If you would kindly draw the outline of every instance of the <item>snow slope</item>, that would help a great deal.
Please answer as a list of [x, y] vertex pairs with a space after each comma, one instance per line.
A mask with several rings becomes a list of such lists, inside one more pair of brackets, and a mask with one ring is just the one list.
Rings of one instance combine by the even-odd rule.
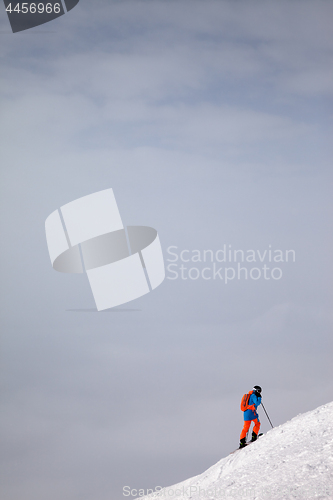
[[162, 500], [167, 499], [177, 500], [186, 499], [197, 500], [226, 499], [281, 500], [333, 500], [333, 402], [306, 413], [298, 416], [260, 437], [258, 441], [243, 449], [239, 450], [223, 459], [203, 473], [173, 486], [167, 487], [157, 493], [151, 493], [141, 498]]

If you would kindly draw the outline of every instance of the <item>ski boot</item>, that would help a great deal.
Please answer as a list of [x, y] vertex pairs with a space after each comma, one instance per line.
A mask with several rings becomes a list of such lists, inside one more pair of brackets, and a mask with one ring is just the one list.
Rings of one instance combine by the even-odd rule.
[[241, 440], [240, 438], [240, 442], [239, 449], [244, 448], [246, 445], [246, 438], [242, 438]]
[[252, 432], [252, 436], [251, 441], [252, 442], [256, 441], [258, 436], [257, 435], [255, 432]]

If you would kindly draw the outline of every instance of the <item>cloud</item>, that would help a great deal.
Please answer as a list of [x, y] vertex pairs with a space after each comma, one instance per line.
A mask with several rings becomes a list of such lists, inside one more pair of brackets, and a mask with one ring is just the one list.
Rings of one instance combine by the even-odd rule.
[[[246, 3], [218, 2], [167, 2], [117, 2], [106, 5], [100, 2], [94, 8], [78, 6], [65, 20], [68, 25], [60, 38], [51, 33], [42, 38], [30, 37], [22, 46], [22, 34], [9, 40], [2, 88], [5, 99], [2, 135], [12, 155], [20, 154], [15, 144], [21, 144], [20, 150], [36, 157], [61, 150], [94, 149], [131, 149], [145, 146], [221, 155], [230, 162], [264, 162], [268, 165], [281, 162], [282, 151], [286, 152], [283, 163], [290, 157], [299, 164], [311, 163], [322, 148], [320, 119], [313, 113], [320, 95], [324, 98], [330, 88], [328, 64], [330, 43], [325, 13], [329, 8], [326, 3], [320, 3], [321, 9], [307, 2], [300, 4], [280, 3], [267, 5], [257, 2], [249, 7]], [[308, 97], [305, 114], [302, 98]], [[324, 155], [320, 152], [320, 162], [324, 161]]]

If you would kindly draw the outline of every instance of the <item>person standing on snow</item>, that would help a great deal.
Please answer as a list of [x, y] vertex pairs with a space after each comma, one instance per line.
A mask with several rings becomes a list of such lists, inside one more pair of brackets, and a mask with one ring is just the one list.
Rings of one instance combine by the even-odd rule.
[[249, 429], [253, 420], [255, 424], [253, 429], [251, 442], [256, 441], [259, 431], [260, 427], [260, 423], [259, 418], [257, 411], [257, 407], [261, 404], [261, 394], [262, 390], [260, 386], [254, 386], [253, 390], [249, 392], [250, 396], [247, 408], [244, 412], [244, 426], [240, 435], [240, 443], [239, 448], [242, 448], [246, 446], [246, 436]]

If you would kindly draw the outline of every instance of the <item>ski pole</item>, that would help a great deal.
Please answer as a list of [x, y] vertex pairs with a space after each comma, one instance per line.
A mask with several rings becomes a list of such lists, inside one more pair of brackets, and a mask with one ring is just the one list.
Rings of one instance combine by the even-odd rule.
[[269, 417], [263, 404], [264, 403], [261, 403], [267, 417], [270, 423], [272, 428], [273, 428], [272, 422], [271, 421]]

